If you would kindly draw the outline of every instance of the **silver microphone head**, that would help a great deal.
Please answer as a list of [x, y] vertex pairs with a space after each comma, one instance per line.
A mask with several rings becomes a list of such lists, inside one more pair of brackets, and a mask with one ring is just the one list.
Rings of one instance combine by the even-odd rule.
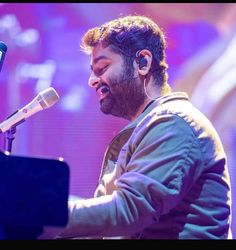
[[37, 99], [44, 110], [45, 109], [46, 109], [50, 107], [56, 103], [59, 99], [60, 98], [58, 94], [54, 88], [52, 87], [50, 87], [42, 91], [38, 94]]

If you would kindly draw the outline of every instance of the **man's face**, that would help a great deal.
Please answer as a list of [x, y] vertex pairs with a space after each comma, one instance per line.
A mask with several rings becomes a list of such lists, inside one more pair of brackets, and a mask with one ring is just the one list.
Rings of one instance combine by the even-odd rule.
[[[92, 72], [90, 76], [89, 83], [90, 86], [96, 88], [99, 98], [100, 104], [100, 108], [103, 113], [125, 118], [130, 120], [136, 113], [137, 111], [144, 102], [145, 98], [145, 94], [142, 81], [140, 80], [136, 71], [132, 65], [125, 65], [124, 61], [122, 56], [118, 54], [113, 52], [109, 47], [103, 48], [102, 45], [97, 45], [94, 49], [91, 55], [91, 66]], [[133, 75], [137, 75], [136, 77]]]

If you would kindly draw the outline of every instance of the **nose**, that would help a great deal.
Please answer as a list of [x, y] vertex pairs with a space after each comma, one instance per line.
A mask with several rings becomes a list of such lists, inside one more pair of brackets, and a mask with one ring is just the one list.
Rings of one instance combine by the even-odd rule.
[[97, 83], [98, 84], [100, 80], [100, 78], [98, 77], [92, 72], [90, 76], [88, 81], [88, 85], [91, 87], [96, 87]]

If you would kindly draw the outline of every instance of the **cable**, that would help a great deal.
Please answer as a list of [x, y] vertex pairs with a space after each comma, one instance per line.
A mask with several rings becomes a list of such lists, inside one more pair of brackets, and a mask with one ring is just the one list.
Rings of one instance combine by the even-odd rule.
[[156, 100], [156, 98], [153, 98], [150, 96], [149, 95], [147, 92], [146, 87], [146, 76], [144, 79], [144, 85], [143, 83], [145, 93], [147, 97], [151, 100]]

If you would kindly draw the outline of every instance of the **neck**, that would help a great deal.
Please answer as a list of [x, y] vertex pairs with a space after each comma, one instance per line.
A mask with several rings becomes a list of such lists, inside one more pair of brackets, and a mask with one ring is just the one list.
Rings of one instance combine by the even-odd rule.
[[[153, 79], [152, 78], [146, 79], [145, 77], [144, 82], [144, 89], [146, 97], [143, 103], [139, 108], [135, 114], [131, 116], [129, 120], [133, 121], [134, 120], [142, 113], [149, 103], [157, 99], [158, 97], [171, 93], [171, 89], [169, 85], [169, 84], [166, 83], [162, 88], [158, 87], [157, 86], [157, 85], [153, 83]], [[146, 82], [147, 81], [149, 82]]]
[[135, 114], [136, 115], [134, 115], [130, 117], [130, 121], [134, 121], [145, 109], [150, 102], [155, 101], [153, 100], [155, 99], [151, 100], [147, 98], [146, 98], [144, 102], [139, 108]]

